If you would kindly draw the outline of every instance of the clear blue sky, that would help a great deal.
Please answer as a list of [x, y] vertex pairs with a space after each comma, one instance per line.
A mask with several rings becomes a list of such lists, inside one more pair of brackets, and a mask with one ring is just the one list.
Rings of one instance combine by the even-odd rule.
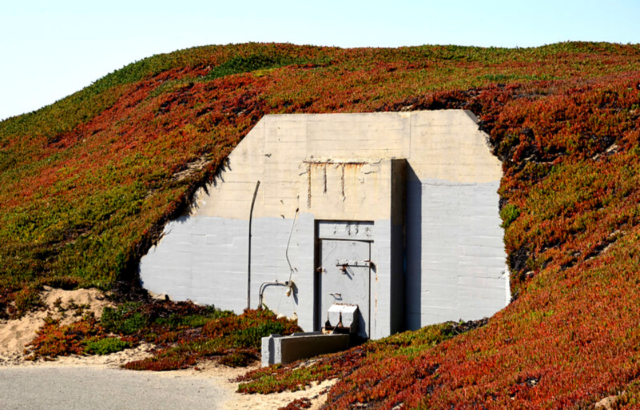
[[250, 41], [321, 45], [383, 47], [429, 44], [446, 44], [511, 47], [530, 47], [570, 40], [640, 43], [640, 0], [484, 0], [426, 0], [362, 1], [358, 0], [288, 1], [271, 0], [219, 1], [158, 0], [154, 1], [114, 0], [100, 2], [61, 0], [5, 0], [0, 8], [0, 119], [38, 109], [78, 90], [110, 72], [134, 61], [156, 54], [199, 45], [237, 43]]

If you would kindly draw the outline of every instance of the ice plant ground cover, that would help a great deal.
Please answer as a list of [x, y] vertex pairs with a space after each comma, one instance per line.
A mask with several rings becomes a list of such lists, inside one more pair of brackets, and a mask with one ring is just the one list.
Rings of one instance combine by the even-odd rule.
[[61, 325], [59, 320], [47, 319], [45, 325], [37, 333], [37, 337], [26, 347], [27, 359], [32, 360], [40, 359], [53, 360], [58, 357], [72, 354], [81, 355], [99, 355], [113, 353], [145, 342], [154, 346], [150, 357], [124, 364], [125, 369], [163, 371], [180, 369], [194, 366], [200, 360], [214, 360], [231, 367], [243, 367], [259, 358], [261, 345], [261, 338], [275, 333], [287, 335], [301, 330], [292, 319], [278, 318], [274, 313], [267, 310], [248, 310], [239, 315], [229, 311], [222, 311], [211, 306], [199, 306], [190, 302], [148, 301], [121, 303], [117, 308], [105, 307], [100, 320], [96, 319], [92, 313], [87, 313], [79, 320], [68, 325]]
[[[380, 360], [363, 361], [331, 388], [327, 407], [335, 409], [362, 406], [390, 409], [404, 402], [406, 408], [586, 408], [606, 396], [625, 391], [619, 406], [635, 406], [640, 375], [640, 180], [640, 46], [599, 43], [562, 43], [537, 48], [513, 49], [429, 46], [392, 49], [345, 49], [274, 44], [253, 44], [201, 47], [145, 59], [114, 72], [81, 91], [41, 110], [0, 122], [0, 315], [13, 318], [38, 305], [38, 291], [42, 286], [110, 288], [117, 281], [134, 282], [138, 260], [161, 233], [164, 222], [184, 211], [194, 190], [211, 179], [230, 151], [264, 114], [275, 113], [361, 112], [459, 108], [474, 111], [488, 135], [495, 154], [503, 161], [504, 177], [500, 185], [501, 207], [514, 301], [482, 327], [442, 341], [415, 346], [409, 354], [392, 347], [388, 359], [379, 349]], [[328, 377], [311, 370], [309, 380]]]

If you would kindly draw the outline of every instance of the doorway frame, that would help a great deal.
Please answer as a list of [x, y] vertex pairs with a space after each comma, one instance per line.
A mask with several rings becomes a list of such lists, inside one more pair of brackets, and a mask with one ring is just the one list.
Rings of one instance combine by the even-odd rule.
[[[375, 225], [375, 221], [369, 220], [354, 220], [332, 219], [314, 219], [314, 268], [313, 272], [314, 296], [313, 310], [314, 331], [320, 331], [324, 325], [321, 308], [322, 302], [321, 274], [318, 270], [322, 265], [322, 240], [329, 240], [367, 242], [369, 245], [369, 257], [373, 259], [374, 252], [375, 236], [368, 238], [323, 237], [320, 234], [320, 225], [324, 223], [346, 223], [361, 224], [369, 226], [374, 229]], [[369, 266], [368, 275], [369, 275], [368, 282], [368, 310], [367, 327], [366, 332], [370, 340], [373, 327], [372, 324], [372, 319], [375, 315], [372, 313], [374, 296], [373, 285], [374, 276], [372, 272], [373, 268]], [[375, 262], [371, 264], [375, 267]]]

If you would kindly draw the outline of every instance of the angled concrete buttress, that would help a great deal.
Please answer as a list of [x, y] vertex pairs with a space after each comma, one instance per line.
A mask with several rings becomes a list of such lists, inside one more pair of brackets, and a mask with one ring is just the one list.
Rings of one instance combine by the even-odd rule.
[[502, 173], [501, 163], [492, 155], [472, 113], [460, 110], [397, 113], [268, 115], [262, 119], [229, 156], [228, 163], [214, 183], [199, 192], [190, 213], [166, 224], [164, 238], [141, 260], [140, 273], [144, 286], [153, 292], [169, 294], [174, 300], [190, 300], [240, 312], [246, 307], [249, 208], [257, 180], [261, 181], [253, 217], [251, 307], [256, 309], [261, 285], [275, 280], [282, 284], [292, 278], [292, 286], [264, 285], [264, 305], [278, 313], [298, 317], [300, 326], [306, 331], [320, 330], [327, 318], [327, 311], [332, 303], [357, 304], [361, 316], [358, 331], [362, 337], [381, 338], [404, 328], [412, 329], [448, 320], [470, 320], [492, 315], [509, 303], [509, 288], [497, 193]]

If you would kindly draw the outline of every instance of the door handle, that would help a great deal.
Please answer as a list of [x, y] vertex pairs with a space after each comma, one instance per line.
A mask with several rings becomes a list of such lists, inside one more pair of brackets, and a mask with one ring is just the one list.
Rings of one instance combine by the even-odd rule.
[[348, 260], [336, 260], [336, 266], [339, 267], [345, 267], [349, 266], [358, 267], [371, 267], [374, 263], [369, 260], [360, 261]]
[[342, 299], [341, 293], [329, 293], [329, 295], [330, 295], [337, 299]]

